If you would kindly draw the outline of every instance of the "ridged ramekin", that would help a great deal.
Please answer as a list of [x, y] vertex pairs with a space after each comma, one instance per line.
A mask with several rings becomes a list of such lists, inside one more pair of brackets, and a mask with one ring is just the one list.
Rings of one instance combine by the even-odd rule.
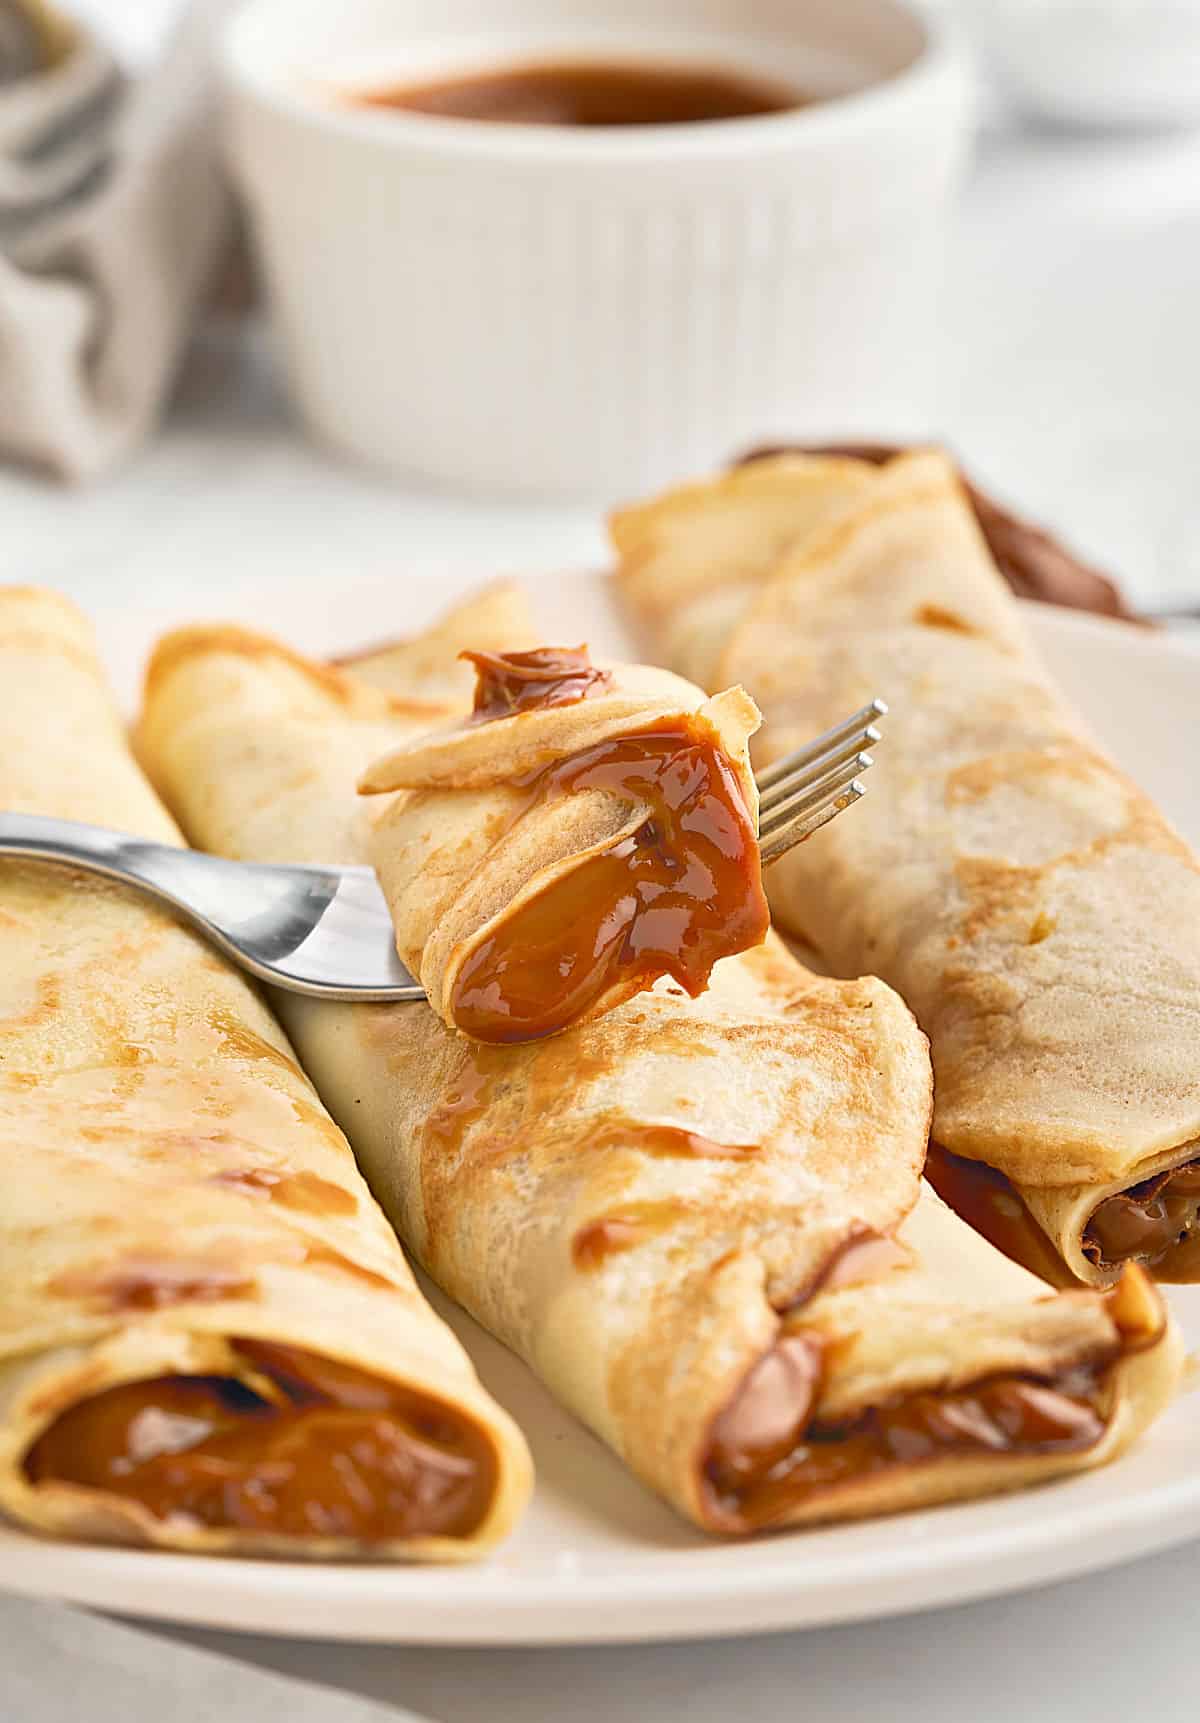
[[[299, 408], [318, 437], [362, 459], [468, 487], [614, 495], [694, 470], [749, 442], [784, 436], [922, 430], [936, 350], [937, 290], [942, 219], [967, 149], [967, 77], [951, 43], [899, 0], [573, 0], [570, 27], [550, 0], [252, 0], [226, 37], [232, 162], [247, 201]], [[352, 106], [343, 92], [437, 72], [580, 54], [727, 62], [816, 90], [854, 90], [796, 111], [714, 124], [593, 130], [484, 124]]]

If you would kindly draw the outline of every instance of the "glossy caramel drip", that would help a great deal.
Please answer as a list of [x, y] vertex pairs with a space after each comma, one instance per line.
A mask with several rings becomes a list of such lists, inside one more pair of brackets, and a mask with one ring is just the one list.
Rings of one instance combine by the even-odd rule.
[[1066, 1287], [1079, 1284], [1029, 1210], [1017, 1190], [1003, 1174], [985, 1164], [953, 1155], [936, 1143], [930, 1143], [924, 1174], [936, 1192], [967, 1224], [1008, 1257], [1053, 1286]]
[[702, 991], [717, 960], [762, 942], [769, 925], [756, 834], [733, 767], [702, 721], [671, 719], [644, 732], [604, 741], [521, 780], [526, 811], [547, 798], [585, 791], [603, 791], [649, 809], [636, 830], [567, 869], [503, 921], [471, 951], [455, 976], [450, 1009], [455, 1025], [477, 1041], [511, 1043], [540, 1038], [567, 1028], [613, 992], [633, 992], [668, 974], [694, 997]]
[[681, 1204], [666, 1199], [628, 1202], [619, 1209], [585, 1224], [576, 1234], [572, 1242], [572, 1259], [576, 1267], [584, 1272], [598, 1269], [614, 1254], [625, 1251], [668, 1229], [684, 1211]]
[[1152, 1268], [1194, 1233], [1200, 1209], [1200, 1161], [1193, 1161], [1179, 1168], [1169, 1169], [1102, 1201], [1090, 1217], [1082, 1239], [1082, 1251], [1095, 1266], [1109, 1269], [1134, 1260]]
[[289, 1173], [263, 1168], [236, 1169], [232, 1168], [214, 1175], [213, 1182], [251, 1195], [260, 1197], [295, 1211], [316, 1214], [348, 1214], [357, 1211], [357, 1199], [344, 1187], [308, 1171]]
[[611, 686], [611, 672], [592, 665], [586, 646], [575, 648], [540, 648], [522, 652], [500, 653], [465, 651], [458, 656], [474, 665], [478, 675], [470, 723], [482, 723], [528, 711], [572, 705]]
[[358, 1369], [292, 1347], [244, 1339], [233, 1343], [246, 1375], [166, 1376], [116, 1386], [70, 1407], [38, 1438], [25, 1458], [25, 1470], [32, 1484], [67, 1483], [138, 1503], [157, 1519], [181, 1518], [200, 1526], [299, 1539], [334, 1538], [370, 1545], [423, 1536], [467, 1537], [482, 1523], [495, 1489], [496, 1455], [483, 1433], [447, 1405]]
[[659, 1158], [744, 1160], [761, 1152], [759, 1144], [719, 1142], [680, 1126], [647, 1123], [618, 1116], [603, 1119], [588, 1130], [581, 1145], [591, 1149], [625, 1148]]
[[365, 106], [397, 109], [431, 116], [484, 122], [585, 128], [685, 124], [752, 117], [780, 112], [806, 105], [806, 98], [779, 83], [724, 68], [583, 59], [573, 62], [519, 65], [417, 85], [403, 85], [358, 93], [354, 99]]
[[398, 1284], [393, 1278], [372, 1269], [329, 1246], [313, 1240], [304, 1246], [300, 1260], [307, 1264], [331, 1268], [342, 1274], [372, 1286], [394, 1290]]

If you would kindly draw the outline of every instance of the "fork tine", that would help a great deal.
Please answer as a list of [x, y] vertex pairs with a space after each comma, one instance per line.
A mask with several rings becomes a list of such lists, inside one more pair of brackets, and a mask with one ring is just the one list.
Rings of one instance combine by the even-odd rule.
[[853, 737], [864, 734], [874, 721], [887, 715], [888, 707], [884, 700], [876, 698], [854, 715], [817, 738], [810, 744], [767, 767], [756, 775], [760, 792], [770, 789], [780, 778], [816, 761], [823, 755], [839, 747]]
[[760, 846], [761, 861], [765, 868], [803, 841], [865, 795], [865, 787], [856, 777], [841, 790], [831, 795], [827, 800], [804, 816], [784, 826], [768, 841]]
[[761, 826], [780, 807], [797, 793], [817, 786], [831, 771], [851, 760], [862, 750], [881, 741], [881, 733], [875, 726], [870, 725], [851, 734], [844, 742], [815, 757], [806, 749], [807, 758], [797, 762], [797, 756], [791, 755], [777, 764], [786, 769], [777, 775], [764, 795], [760, 790], [759, 820]]
[[823, 775], [815, 782], [805, 781], [785, 798], [772, 805], [766, 818], [760, 820], [759, 831], [760, 845], [805, 816], [814, 809], [825, 804], [858, 775], [870, 769], [874, 761], [869, 753], [858, 753]]

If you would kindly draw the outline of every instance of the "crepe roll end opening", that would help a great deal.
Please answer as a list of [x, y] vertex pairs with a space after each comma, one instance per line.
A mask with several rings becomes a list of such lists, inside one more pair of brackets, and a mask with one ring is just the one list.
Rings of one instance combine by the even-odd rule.
[[[817, 1415], [826, 1378], [848, 1337], [833, 1339], [816, 1329], [785, 1325], [742, 1377], [733, 1394], [712, 1421], [699, 1464], [701, 1519], [711, 1531], [739, 1534], [786, 1526], [811, 1508], [819, 1498], [902, 1469], [928, 1468], [946, 1462], [1014, 1461], [1083, 1454], [1103, 1441], [1119, 1404], [1117, 1373], [1124, 1359], [1155, 1347], [1166, 1331], [1166, 1310], [1150, 1276], [1134, 1265], [1103, 1298], [1114, 1330], [1111, 1343], [1088, 1357], [1074, 1359], [1055, 1374], [995, 1370], [972, 1380], [900, 1393], [842, 1420], [822, 1421]], [[860, 1237], [832, 1260], [862, 1260], [869, 1278], [885, 1261], [877, 1249], [891, 1241]], [[831, 1276], [823, 1276], [818, 1285], [835, 1290]]]
[[496, 1499], [502, 1464], [492, 1435], [466, 1412], [422, 1390], [288, 1344], [234, 1337], [229, 1343], [229, 1363], [220, 1374], [163, 1373], [128, 1379], [72, 1402], [35, 1436], [23, 1455], [22, 1475], [34, 1494], [58, 1499], [53, 1523], [66, 1532], [86, 1523], [89, 1535], [129, 1543], [163, 1543], [175, 1532], [185, 1537], [231, 1534], [236, 1545], [293, 1546], [295, 1555], [316, 1544], [365, 1554], [432, 1539], [469, 1540], [483, 1529]]
[[1200, 1280], [1200, 1157], [1195, 1157], [1105, 1197], [1093, 1210], [1084, 1229], [1081, 1244], [1083, 1255], [1099, 1273], [1111, 1273], [1132, 1264], [1153, 1269], [1165, 1277], [1187, 1280]]
[[1101, 1443], [1110, 1417], [1112, 1356], [1047, 1378], [1021, 1373], [997, 1373], [956, 1388], [907, 1393], [841, 1424], [825, 1425], [811, 1417], [819, 1398], [827, 1350], [821, 1336], [793, 1334], [782, 1337], [755, 1365], [732, 1400], [714, 1422], [702, 1464], [704, 1518], [712, 1531], [743, 1533], [786, 1526], [801, 1509], [821, 1495], [894, 1470], [933, 1466], [949, 1460], [1012, 1459], [1083, 1453]]

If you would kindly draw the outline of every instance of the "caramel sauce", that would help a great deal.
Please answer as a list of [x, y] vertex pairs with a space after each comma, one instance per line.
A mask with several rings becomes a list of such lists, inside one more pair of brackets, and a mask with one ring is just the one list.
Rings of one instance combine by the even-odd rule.
[[732, 766], [702, 722], [671, 719], [644, 732], [604, 741], [518, 781], [526, 796], [522, 813], [551, 796], [600, 790], [650, 809], [636, 831], [574, 865], [505, 919], [473, 949], [455, 976], [450, 1011], [457, 1027], [478, 1041], [507, 1044], [545, 1037], [568, 1027], [614, 990], [642, 988], [667, 974], [695, 998], [704, 988], [717, 960], [762, 942], [769, 924], [755, 829]]
[[1200, 1210], [1200, 1160], [1166, 1170], [1101, 1202], [1088, 1220], [1081, 1246], [1088, 1259], [1099, 1268], [1117, 1267], [1132, 1260], [1152, 1268], [1193, 1233]]
[[679, 1126], [643, 1123], [635, 1120], [613, 1117], [601, 1121], [587, 1132], [583, 1146], [590, 1149], [625, 1147], [638, 1152], [664, 1158], [744, 1160], [761, 1152], [758, 1144], [740, 1144], [719, 1142]]
[[669, 1201], [636, 1201], [626, 1204], [619, 1210], [588, 1223], [577, 1232], [572, 1242], [571, 1252], [574, 1265], [584, 1273], [598, 1269], [614, 1254], [627, 1250], [668, 1229], [684, 1211], [681, 1204]]
[[123, 1384], [75, 1404], [36, 1440], [24, 1460], [32, 1484], [66, 1483], [138, 1503], [156, 1518], [298, 1539], [337, 1538], [370, 1545], [422, 1536], [468, 1537], [482, 1522], [495, 1490], [496, 1457], [485, 1435], [453, 1408], [364, 1371], [285, 1345], [240, 1339], [233, 1344], [247, 1375], [166, 1376]]
[[356, 93], [353, 99], [360, 105], [395, 109], [437, 117], [496, 123], [594, 128], [701, 123], [774, 114], [807, 105], [807, 97], [771, 80], [722, 68], [581, 59], [575, 62], [518, 65], [426, 83]]
[[611, 672], [592, 665], [585, 645], [575, 649], [546, 647], [523, 652], [495, 653], [464, 651], [458, 657], [475, 665], [477, 681], [470, 723], [486, 722], [532, 710], [560, 707], [578, 702], [611, 686]]
[[213, 1302], [228, 1299], [254, 1297], [257, 1283], [242, 1268], [228, 1269], [209, 1264], [146, 1260], [126, 1262], [116, 1267], [99, 1270], [75, 1270], [59, 1276], [49, 1283], [48, 1290], [58, 1296], [94, 1301], [113, 1313], [156, 1310], [188, 1302]]
[[253, 1196], [260, 1196], [289, 1209], [312, 1214], [349, 1214], [357, 1211], [357, 1198], [343, 1187], [308, 1171], [286, 1173], [264, 1168], [237, 1169], [233, 1168], [214, 1175], [213, 1182], [239, 1190]]
[[372, 1286], [395, 1290], [397, 1283], [388, 1277], [357, 1262], [328, 1246], [316, 1243], [309, 1243], [304, 1247], [302, 1261], [317, 1266], [325, 1266]]
[[1041, 1455], [1084, 1451], [1101, 1439], [1105, 1425], [1097, 1404], [1102, 1380], [1096, 1368], [1079, 1368], [1050, 1383], [1019, 1374], [999, 1374], [954, 1391], [907, 1394], [841, 1425], [808, 1423], [820, 1389], [823, 1344], [815, 1335], [783, 1338], [752, 1371], [733, 1402], [715, 1421], [703, 1473], [717, 1523], [729, 1529], [756, 1529], [782, 1520], [809, 1494], [896, 1467], [972, 1455]]
[[[1135, 1288], [1123, 1281], [1108, 1295], [1107, 1305], [1120, 1338], [1104, 1355], [1048, 1379], [1017, 1372], [997, 1372], [957, 1389], [899, 1394], [840, 1424], [813, 1419], [838, 1343], [815, 1330], [786, 1330], [747, 1373], [729, 1403], [714, 1420], [701, 1470], [713, 1526], [725, 1530], [749, 1530], [781, 1522], [810, 1494], [895, 1466], [931, 1463], [943, 1457], [976, 1454], [1033, 1455], [1084, 1451], [1100, 1440], [1105, 1428], [1103, 1404], [1108, 1368], [1120, 1357], [1151, 1347], [1161, 1337], [1161, 1322], [1149, 1327]], [[797, 1305], [845, 1282], [876, 1278], [910, 1254], [895, 1241], [864, 1229], [835, 1251]]]
[[490, 1068], [496, 1056], [490, 1049], [472, 1048], [467, 1061], [457, 1079], [444, 1092], [436, 1105], [427, 1116], [422, 1131], [422, 1148], [448, 1161], [455, 1159], [467, 1133], [484, 1115], [492, 1101], [492, 1079], [497, 1073]]
[[930, 1144], [924, 1172], [934, 1190], [964, 1221], [1002, 1253], [1053, 1286], [1066, 1287], [1079, 1284], [1010, 1181], [1003, 1174], [985, 1164], [953, 1155], [936, 1143]]

